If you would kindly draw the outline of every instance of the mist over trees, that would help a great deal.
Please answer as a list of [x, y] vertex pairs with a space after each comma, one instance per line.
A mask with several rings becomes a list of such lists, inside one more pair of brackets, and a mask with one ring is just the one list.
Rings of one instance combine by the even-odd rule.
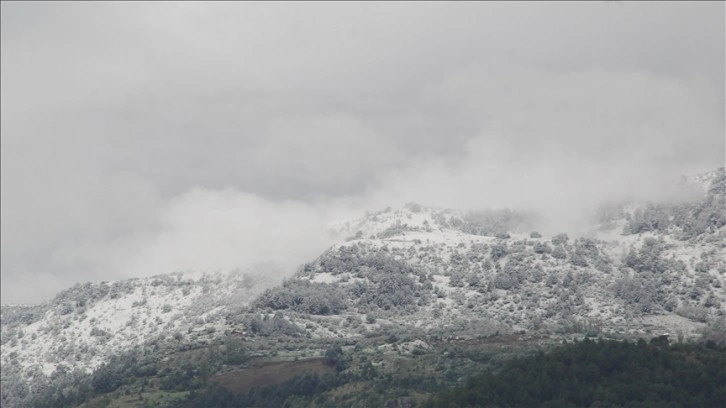
[[713, 231], [726, 225], [726, 171], [723, 167], [716, 171], [715, 176], [707, 188], [705, 199], [679, 204], [649, 204], [642, 208], [636, 209], [632, 215], [626, 214], [627, 223], [622, 231], [626, 234], [636, 234], [649, 231], [665, 233], [672, 229], [677, 231], [676, 236], [683, 240], [693, 239], [708, 231]]

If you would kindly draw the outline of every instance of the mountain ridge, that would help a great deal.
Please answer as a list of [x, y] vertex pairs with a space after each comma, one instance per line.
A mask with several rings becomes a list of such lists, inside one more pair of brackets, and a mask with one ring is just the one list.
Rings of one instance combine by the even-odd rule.
[[[563, 232], [546, 237], [530, 229], [532, 217], [507, 210], [465, 211], [430, 208], [411, 203], [399, 209], [387, 209], [332, 226], [344, 238], [280, 283], [281, 270], [268, 263], [249, 270], [175, 273], [111, 282], [77, 284], [41, 305], [2, 305], [2, 325], [3, 401], [9, 401], [14, 389], [38, 381], [51, 382], [69, 372], [94, 372], [116, 356], [143, 344], [178, 349], [204, 347], [221, 338], [237, 337], [251, 345], [258, 339], [285, 336], [302, 339], [360, 339], [383, 332], [427, 333], [435, 338], [471, 338], [501, 334], [561, 338], [596, 336], [619, 339], [666, 335], [688, 340], [711, 334], [726, 336], [726, 218], [723, 168], [696, 180], [710, 182], [701, 201], [684, 205], [629, 204], [610, 215], [608, 228], [592, 228], [586, 236], [571, 238]], [[427, 346], [411, 343], [411, 350]]]

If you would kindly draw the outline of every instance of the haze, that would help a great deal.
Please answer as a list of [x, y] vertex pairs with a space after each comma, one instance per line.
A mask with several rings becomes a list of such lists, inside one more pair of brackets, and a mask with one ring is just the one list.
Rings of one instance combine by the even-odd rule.
[[427, 205], [461, 208], [536, 208], [562, 223], [602, 201], [655, 195], [672, 176], [711, 170], [724, 165], [724, 2], [452, 3], [229, 3], [2, 2], [1, 144], [2, 164], [2, 302], [39, 302], [78, 282], [120, 279], [189, 269], [202, 270], [232, 268], [274, 258], [289, 269], [318, 255], [331, 241], [324, 224], [412, 200]]

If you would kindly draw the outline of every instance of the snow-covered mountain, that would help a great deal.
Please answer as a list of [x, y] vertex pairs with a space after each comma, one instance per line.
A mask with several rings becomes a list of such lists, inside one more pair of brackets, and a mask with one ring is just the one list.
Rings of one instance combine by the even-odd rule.
[[478, 336], [496, 333], [525, 333], [538, 336], [599, 335], [617, 338], [668, 334], [686, 339], [726, 327], [726, 178], [722, 169], [689, 180], [704, 190], [702, 199], [678, 204], [629, 203], [610, 210], [585, 237], [545, 236], [533, 230], [536, 218], [510, 211], [463, 211], [430, 208], [411, 203], [400, 209], [388, 209], [332, 226], [345, 240], [334, 245], [280, 285], [281, 272], [266, 264], [244, 271], [198, 274], [180, 273], [114, 282], [80, 284], [58, 294], [52, 301], [39, 305], [5, 305], [1, 308], [3, 401], [29, 390], [25, 385], [76, 370], [90, 372], [114, 356], [139, 346], [164, 342], [180, 349], [203, 346], [218, 337], [236, 335], [251, 341], [256, 336], [274, 336], [278, 331], [310, 338], [356, 338], [386, 327], [426, 331], [437, 336]]
[[79, 284], [58, 294], [52, 301], [39, 305], [15, 305], [2, 307], [2, 360], [4, 378], [17, 370], [30, 380], [39, 375], [49, 376], [58, 370], [67, 371], [76, 369], [90, 372], [112, 356], [140, 345], [173, 337], [181, 343], [203, 343], [230, 328], [225, 319], [226, 314], [237, 312], [267, 288], [279, 283], [280, 272], [270, 265], [261, 265], [244, 271], [197, 273], [175, 273], [147, 278], [108, 282]]
[[[455, 322], [481, 321], [498, 327], [503, 324], [512, 330], [554, 334], [580, 330], [638, 335], [651, 331], [693, 336], [711, 319], [723, 319], [726, 281], [726, 231], [722, 226], [687, 241], [681, 240], [679, 228], [671, 226], [668, 232], [648, 231], [625, 235], [614, 230], [596, 231], [595, 237], [571, 239], [565, 233], [546, 238], [537, 232], [482, 235], [464, 232], [488, 227], [474, 223], [465, 214], [424, 208], [419, 210], [400, 209], [372, 215], [351, 224], [358, 232], [346, 242], [336, 245], [298, 274], [296, 280], [317, 284], [323, 293], [331, 284], [342, 290], [335, 298], [345, 297], [347, 306], [342, 314], [351, 314], [362, 319], [370, 312], [396, 323], [443, 329]], [[276, 300], [277, 293], [299, 290], [289, 282], [290, 289], [275, 288], [260, 299], [262, 305], [281, 310], [297, 308]], [[392, 270], [402, 275], [395, 283], [385, 280]], [[618, 220], [621, 231], [636, 221]], [[385, 296], [391, 296], [389, 308]], [[395, 285], [390, 290], [384, 284]]]

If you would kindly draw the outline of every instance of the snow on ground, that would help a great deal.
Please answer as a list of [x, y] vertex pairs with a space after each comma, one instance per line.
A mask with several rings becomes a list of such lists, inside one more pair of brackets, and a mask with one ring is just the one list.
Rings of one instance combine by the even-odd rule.
[[652, 315], [644, 316], [638, 320], [637, 325], [657, 331], [662, 332], [659, 334], [670, 334], [674, 339], [681, 333], [685, 338], [698, 337], [698, 330], [706, 326], [704, 323], [700, 323], [675, 314], [670, 314], [668, 315]]
[[178, 331], [186, 333], [186, 328], [200, 328], [203, 336], [208, 329], [225, 330], [225, 322], [218, 318], [228, 305], [220, 304], [213, 300], [232, 296], [241, 306], [263, 291], [264, 287], [240, 288], [241, 278], [233, 275], [217, 274], [203, 274], [199, 279], [187, 279], [185, 273], [119, 282], [104, 282], [94, 287], [105, 285], [110, 288], [122, 287], [116, 295], [109, 295], [81, 306], [75, 301], [57, 306], [48, 305], [43, 318], [21, 327], [22, 336], [2, 346], [2, 361], [6, 362], [11, 355], [26, 367], [38, 366], [46, 376], [51, 374], [61, 362], [70, 369], [77, 368], [88, 372], [96, 368], [111, 355], [162, 336], [169, 337]]
[[[89, 371], [101, 364], [111, 354], [160, 337], [183, 333], [186, 342], [188, 336], [203, 336], [211, 327], [220, 332], [226, 329], [222, 316], [228, 308], [242, 305], [273, 284], [271, 274], [262, 273], [247, 281], [241, 275], [204, 271], [182, 273], [118, 282], [106, 282], [105, 286], [121, 288], [115, 297], [106, 296], [82, 306], [75, 304], [49, 306], [40, 320], [22, 327], [23, 334], [2, 346], [2, 362], [7, 362], [11, 355], [27, 367], [36, 366], [47, 375], [54, 371], [59, 363]], [[496, 289], [484, 294], [466, 285], [454, 286], [450, 274], [484, 261], [462, 261], [478, 245], [490, 246], [497, 243], [530, 245], [532, 241], [549, 241], [545, 238], [531, 240], [528, 234], [514, 234], [508, 239], [467, 234], [455, 229], [442, 227], [437, 220], [462, 213], [425, 208], [418, 210], [406, 208], [370, 214], [360, 219], [334, 226], [348, 241], [334, 245], [329, 252], [356, 245], [374, 254], [380, 251], [422, 269], [443, 297], [432, 296], [432, 303], [413, 314], [391, 319], [378, 318], [377, 323], [367, 324], [365, 316], [352, 311], [344, 316], [316, 317], [294, 322], [307, 326], [312, 337], [342, 337], [358, 335], [359, 331], [346, 322], [345, 316], [363, 321], [360, 326], [367, 329], [409, 323], [427, 327], [451, 323], [457, 319], [489, 318], [513, 327], [525, 327], [526, 319], [547, 314], [547, 308], [560, 302], [563, 290], [539, 284], [522, 283], [523, 289]], [[654, 331], [675, 330], [690, 336], [704, 325], [674, 314], [646, 316], [641, 320], [625, 321], [623, 307], [608, 289], [620, 272], [604, 273], [590, 268], [597, 284], [580, 295], [584, 303], [578, 307], [577, 318], [591, 319], [613, 329], [641, 327]], [[600, 247], [612, 260], [615, 268], [632, 247], [638, 248], [647, 237], [663, 239], [666, 245], [665, 257], [683, 261], [688, 266], [675, 291], [695, 282], [694, 266], [706, 251], [712, 251], [715, 259], [726, 259], [726, 249], [716, 243], [678, 241], [667, 235], [650, 233], [622, 235], [624, 220], [619, 220], [608, 231], [598, 230], [594, 237], [609, 243]], [[539, 265], [546, 274], [558, 276], [573, 268], [567, 261], [538, 255], [532, 259], [532, 266]], [[363, 279], [329, 272], [313, 272], [304, 277], [315, 283], [334, 283], [346, 279], [350, 284]], [[726, 274], [714, 268], [702, 276], [710, 276], [726, 288]], [[524, 309], [524, 297], [536, 298]], [[500, 268], [507, 258], [496, 262]], [[496, 272], [489, 269], [485, 278]], [[434, 313], [444, 317], [432, 319]], [[719, 297], [726, 296], [722, 289]]]
[[320, 272], [322, 273], [318, 273], [311, 277], [311, 282], [318, 283], [331, 283], [336, 282], [339, 280], [340, 276], [336, 276], [331, 273], [327, 272]]

